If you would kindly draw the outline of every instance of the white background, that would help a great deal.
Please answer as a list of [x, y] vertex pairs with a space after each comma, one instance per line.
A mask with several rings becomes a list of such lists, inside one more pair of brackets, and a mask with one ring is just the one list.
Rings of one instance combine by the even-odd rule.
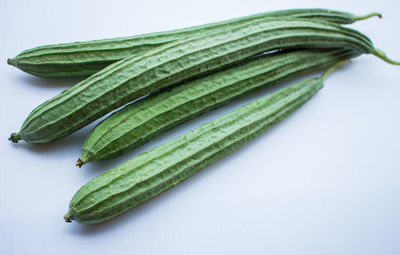
[[116, 159], [87, 165], [78, 170], [73, 164], [80, 155], [81, 144], [93, 125], [59, 141], [47, 145], [13, 144], [7, 141], [9, 134], [18, 130], [24, 119], [34, 107], [76, 83], [76, 79], [58, 80], [36, 78], [6, 64], [6, 59], [25, 49], [45, 44], [97, 39], [164, 30], [206, 23], [271, 10], [301, 7], [322, 7], [348, 11], [359, 15], [378, 10], [385, 16], [382, 20], [375, 18], [353, 25], [365, 33], [393, 59], [400, 59], [399, 11], [400, 5], [397, 0], [388, 1], [270, 1], [266, 0], [226, 1], [108, 1], [20, 1], [2, 0], [0, 4], [0, 94], [1, 114], [0, 137], [1, 162], [0, 181], [0, 254], [172, 254], [400, 254], [400, 67], [387, 64], [373, 56], [362, 56], [333, 74], [327, 79], [324, 89], [302, 108], [264, 135], [208, 167], [198, 174], [155, 199], [107, 223], [95, 225], [66, 224], [63, 219], [73, 194], [86, 182], [115, 165], [220, 115], [252, 99], [248, 97], [221, 109], [214, 111], [170, 132], [141, 148]]

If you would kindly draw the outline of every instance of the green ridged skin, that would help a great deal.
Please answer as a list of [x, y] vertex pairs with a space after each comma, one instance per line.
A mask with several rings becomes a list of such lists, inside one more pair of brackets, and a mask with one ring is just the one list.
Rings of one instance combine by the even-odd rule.
[[228, 20], [214, 23], [169, 31], [119, 38], [50, 45], [38, 47], [24, 51], [12, 59], [8, 59], [8, 63], [28, 73], [42, 77], [50, 77], [55, 78], [66, 77], [87, 76], [95, 73], [107, 66], [117, 61], [133, 55], [138, 56], [149, 50], [172, 41], [180, 40], [195, 36], [202, 35], [203, 33], [223, 29], [227, 31], [233, 27], [267, 17], [288, 17], [309, 18], [318, 19], [340, 24], [349, 24], [354, 22], [360, 18], [349, 13], [323, 9], [294, 9], [292, 10], [286, 10], [262, 13]]
[[310, 72], [324, 69], [343, 59], [350, 59], [359, 55], [358, 51], [342, 49], [315, 49], [313, 50], [301, 50], [289, 52], [280, 52], [259, 57], [237, 66], [190, 81], [169, 91], [164, 91], [135, 102], [114, 113], [94, 128], [85, 141], [82, 148], [82, 155], [77, 163], [78, 167], [85, 163], [112, 158], [136, 148], [164, 132], [184, 122], [234, 99], [248, 92], [260, 87], [270, 86], [292, 78], [300, 76]]
[[213, 162], [255, 138], [279, 122], [300, 107], [322, 88], [323, 84], [322, 78], [313, 78], [287, 87], [250, 103], [201, 126], [160, 146], [154, 148], [112, 169], [88, 182], [75, 194], [70, 203], [69, 211], [64, 218], [68, 222], [74, 220], [81, 223], [99, 223], [113, 218], [169, 189], [202, 169]]
[[329, 23], [315, 20], [283, 18], [267, 18], [233, 29], [228, 32], [221, 32], [165, 45], [155, 50], [149, 51], [140, 57], [131, 57], [115, 63], [35, 108], [24, 122], [19, 132], [11, 135], [10, 140], [16, 142], [21, 139], [31, 143], [47, 143], [66, 136], [83, 127], [110, 112], [134, 100], [163, 88], [178, 84], [186, 80], [227, 67], [262, 52], [279, 49], [302, 48], [337, 48], [342, 47], [356, 50], [361, 53], [372, 53], [374, 49], [372, 43], [368, 38], [357, 31]]

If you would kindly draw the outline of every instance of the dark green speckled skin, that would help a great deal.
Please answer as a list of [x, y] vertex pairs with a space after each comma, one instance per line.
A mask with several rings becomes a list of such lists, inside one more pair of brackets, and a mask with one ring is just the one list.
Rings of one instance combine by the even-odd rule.
[[133, 55], [139, 56], [145, 52], [172, 41], [180, 40], [195, 36], [201, 35], [206, 32], [223, 29], [227, 31], [233, 27], [267, 17], [287, 17], [310, 18], [322, 20], [340, 24], [349, 24], [355, 22], [355, 16], [349, 13], [323, 9], [294, 9], [261, 13], [257, 14], [204, 25], [162, 32], [126, 37], [70, 43], [43, 46], [23, 51], [14, 58], [9, 60], [9, 63], [26, 72], [37, 76], [54, 78], [84, 76], [92, 75], [107, 66], [119, 60]]
[[99, 124], [89, 135], [83, 143], [81, 161], [85, 163], [112, 158], [127, 152], [143, 144], [162, 133], [184, 122], [247, 93], [257, 88], [268, 86], [315, 71], [324, 69], [343, 59], [355, 58], [359, 55], [358, 51], [342, 49], [311, 49], [276, 53], [259, 57], [235, 67], [220, 71], [186, 83], [169, 91], [164, 91], [135, 102], [118, 111]]
[[197, 128], [160, 146], [154, 148], [108, 171], [85, 184], [72, 198], [69, 211], [65, 217], [66, 221], [74, 220], [81, 223], [99, 223], [113, 218], [165, 191], [194, 174], [213, 162], [255, 138], [279, 122], [300, 107], [322, 88], [323, 84], [322, 78], [313, 78], [292, 85], [254, 101]]
[[175, 85], [190, 78], [197, 77], [220, 69], [241, 61], [262, 52], [278, 49], [303, 48], [336, 48], [340, 47], [353, 49], [361, 53], [370, 53], [374, 51], [372, 43], [367, 37], [357, 31], [329, 23], [315, 20], [284, 18], [266, 18], [236, 28], [224, 33], [221, 32], [165, 45], [144, 54], [140, 57], [132, 57], [117, 62], [35, 108], [24, 122], [19, 132], [9, 138], [14, 142], [21, 140], [31, 143], [47, 143], [66, 136], [83, 127], [110, 112], [134, 100], [165, 87]]

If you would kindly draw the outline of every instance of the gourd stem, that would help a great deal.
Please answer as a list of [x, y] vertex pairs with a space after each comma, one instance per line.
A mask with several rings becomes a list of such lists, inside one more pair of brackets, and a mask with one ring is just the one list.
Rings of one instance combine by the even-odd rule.
[[381, 50], [375, 48], [373, 53], [374, 55], [388, 63], [395, 65], [400, 65], [400, 62], [398, 61], [393, 60], [387, 57], [385, 53]]
[[330, 67], [321, 75], [321, 79], [324, 80], [325, 80], [326, 77], [335, 70], [339, 67], [345, 63], [346, 63], [351, 61], [348, 59], [344, 59], [346, 60], [342, 60], [336, 63]]
[[356, 21], [368, 19], [372, 17], [375, 17], [376, 16], [380, 18], [380, 19], [382, 18], [382, 14], [375, 12], [373, 13], [372, 13], [362, 16], [355, 16], [354, 19]]

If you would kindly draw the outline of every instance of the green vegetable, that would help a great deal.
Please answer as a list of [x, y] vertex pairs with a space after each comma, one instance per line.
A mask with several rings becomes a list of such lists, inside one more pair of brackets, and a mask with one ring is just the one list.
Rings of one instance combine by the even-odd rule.
[[300, 107], [322, 88], [324, 79], [331, 69], [320, 78], [313, 78], [297, 83], [254, 101], [195, 129], [160, 146], [154, 148], [112, 169], [88, 182], [75, 194], [70, 203], [69, 213], [64, 217], [67, 222], [74, 220], [83, 223], [99, 223], [113, 218], [169, 189], [202, 169], [216, 160], [222, 157], [260, 135]]
[[359, 55], [358, 51], [341, 49], [315, 49], [313, 50], [301, 50], [290, 52], [280, 52], [259, 57], [237, 66], [190, 81], [169, 91], [164, 91], [135, 102], [118, 111], [99, 124], [87, 137], [82, 148], [82, 155], [76, 164], [79, 166], [92, 161], [107, 159], [120, 155], [141, 145], [160, 134], [182, 123], [233, 99], [257, 88], [268, 86], [314, 71], [324, 69], [342, 59], [349, 59]]
[[311, 18], [318, 19], [341, 24], [347, 24], [374, 16], [380, 16], [380, 13], [374, 13], [364, 16], [359, 17], [349, 13], [323, 9], [294, 9], [279, 11], [262, 13], [204, 25], [162, 32], [119, 38], [70, 43], [42, 46], [24, 51], [12, 59], [8, 59], [8, 64], [12, 65], [26, 72], [37, 76], [46, 77], [63, 77], [86, 76], [96, 73], [105, 67], [117, 61], [133, 55], [138, 56], [149, 50], [170, 42], [200, 35], [206, 32], [224, 29], [227, 31], [236, 26], [267, 17], [288, 17]]
[[335, 48], [342, 47], [356, 50], [362, 53], [373, 53], [381, 57], [374, 48], [370, 40], [365, 36], [357, 31], [328, 23], [314, 20], [279, 18], [266, 18], [235, 28], [228, 32], [219, 32], [192, 39], [171, 43], [148, 52], [139, 57], [131, 57], [115, 63], [37, 107], [26, 119], [18, 133], [13, 133], [9, 139], [13, 142], [21, 140], [31, 143], [47, 143], [68, 135], [101, 117], [109, 112], [134, 100], [165, 87], [178, 84], [182, 82], [228, 66], [241, 61], [262, 52], [279, 49], [298, 48]]

